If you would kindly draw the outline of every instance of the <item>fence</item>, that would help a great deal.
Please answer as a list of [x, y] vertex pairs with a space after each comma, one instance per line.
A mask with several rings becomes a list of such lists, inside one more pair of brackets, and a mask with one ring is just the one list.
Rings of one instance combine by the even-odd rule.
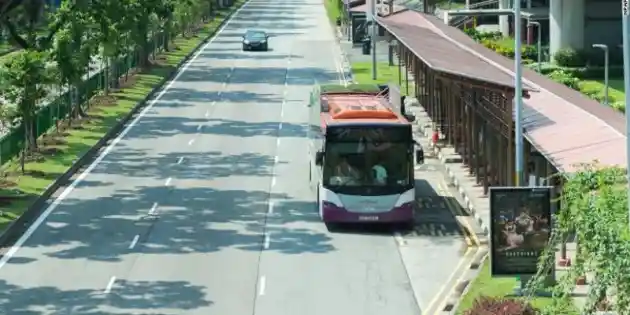
[[[67, 90], [61, 94], [55, 99], [39, 108], [34, 121], [34, 134], [37, 139], [56, 126], [57, 121], [68, 119], [74, 106], [82, 106], [85, 110], [88, 105], [88, 100], [98, 93], [107, 84], [111, 86], [111, 82], [106, 82], [107, 72], [112, 77], [120, 78], [138, 65], [140, 55], [138, 50], [134, 50], [131, 54], [128, 54], [117, 60], [107, 68], [103, 68], [83, 81], [80, 85], [76, 87], [77, 92], [74, 103], [71, 96], [72, 89]], [[25, 134], [24, 125], [20, 124], [12, 129], [6, 134], [0, 138], [0, 166], [19, 154], [23, 147], [25, 140]], [[162, 51], [165, 38], [164, 33], [157, 33], [149, 42], [148, 47], [152, 48], [151, 55], [154, 55]]]

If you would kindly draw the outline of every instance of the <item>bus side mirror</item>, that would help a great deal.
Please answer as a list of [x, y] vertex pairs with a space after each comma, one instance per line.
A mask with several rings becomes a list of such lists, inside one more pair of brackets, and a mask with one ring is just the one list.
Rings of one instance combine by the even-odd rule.
[[415, 115], [411, 114], [404, 114], [404, 118], [405, 117], [407, 121], [412, 122], [414, 122], [416, 118]]
[[422, 148], [416, 150], [416, 164], [424, 164], [424, 152]]
[[322, 151], [318, 151], [315, 156], [315, 164], [319, 166], [321, 166], [323, 163], [323, 159], [324, 155]]

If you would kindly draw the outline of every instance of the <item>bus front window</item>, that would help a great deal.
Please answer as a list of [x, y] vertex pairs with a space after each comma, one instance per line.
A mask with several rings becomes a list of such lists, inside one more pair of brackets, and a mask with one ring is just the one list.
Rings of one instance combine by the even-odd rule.
[[382, 188], [380, 190], [386, 190], [390, 188], [397, 190], [411, 186], [411, 174], [412, 163], [409, 152], [410, 145], [406, 143], [381, 143], [376, 146], [367, 145], [361, 141], [357, 142], [339, 142], [327, 143], [324, 167], [324, 185], [333, 190], [343, 190], [348, 187], [365, 188]]

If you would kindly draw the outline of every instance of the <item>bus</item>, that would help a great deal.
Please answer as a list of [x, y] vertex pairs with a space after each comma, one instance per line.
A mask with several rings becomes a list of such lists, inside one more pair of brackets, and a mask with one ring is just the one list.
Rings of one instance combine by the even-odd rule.
[[411, 123], [415, 120], [415, 116], [404, 113], [404, 106], [395, 106], [396, 100], [400, 100], [399, 91], [389, 87], [352, 84], [347, 86], [339, 85], [327, 85], [317, 86], [311, 91], [309, 133], [310, 178], [311, 187], [316, 190], [318, 209], [320, 217], [324, 223], [357, 223], [364, 222], [398, 224], [413, 223], [415, 196], [414, 161], [421, 164], [424, 160], [424, 154], [421, 147], [414, 141]]

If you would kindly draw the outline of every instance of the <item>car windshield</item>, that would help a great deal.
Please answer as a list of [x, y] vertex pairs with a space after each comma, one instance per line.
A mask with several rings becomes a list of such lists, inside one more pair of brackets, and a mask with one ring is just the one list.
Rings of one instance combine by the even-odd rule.
[[324, 179], [324, 186], [336, 192], [350, 194], [363, 194], [368, 190], [375, 194], [398, 193], [411, 187], [413, 179], [412, 172], [413, 166], [410, 151], [410, 142], [390, 142], [372, 143], [365, 140], [352, 142], [327, 142], [325, 151], [323, 175]]
[[249, 40], [262, 40], [266, 38], [266, 37], [265, 33], [261, 32], [249, 32], [244, 36]]

